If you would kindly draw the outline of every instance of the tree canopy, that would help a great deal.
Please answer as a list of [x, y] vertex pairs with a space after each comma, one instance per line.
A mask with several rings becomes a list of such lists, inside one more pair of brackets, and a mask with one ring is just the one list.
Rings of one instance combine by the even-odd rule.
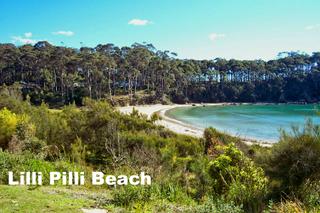
[[129, 47], [118, 47], [112, 44], [100, 44], [93, 48], [85, 47], [78, 49], [60, 46], [54, 46], [44, 40], [33, 45], [25, 45], [17, 47], [12, 44], [0, 44], [0, 85], [11, 85], [17, 82], [21, 85], [24, 96], [30, 95], [32, 102], [38, 104], [43, 101], [62, 105], [74, 102], [81, 104], [84, 97], [96, 99], [107, 98], [114, 102], [114, 96], [126, 96], [129, 103], [134, 104], [140, 93], [147, 95], [143, 103], [169, 100], [176, 103], [197, 102], [314, 102], [320, 101], [320, 52], [309, 55], [298, 52], [286, 52], [278, 54], [278, 59], [269, 61], [257, 60], [241, 60], [216, 58], [211, 60], [186, 60], [178, 59], [176, 53], [158, 50], [151, 44], [142, 44], [136, 43]]

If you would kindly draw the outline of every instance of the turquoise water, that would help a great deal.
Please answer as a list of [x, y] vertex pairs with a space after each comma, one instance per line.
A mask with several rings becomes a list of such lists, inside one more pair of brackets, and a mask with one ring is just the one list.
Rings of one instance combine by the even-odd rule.
[[174, 108], [166, 112], [166, 115], [173, 118], [197, 127], [205, 128], [211, 126], [219, 130], [236, 136], [262, 140], [272, 141], [274, 142], [278, 140], [280, 135], [279, 130], [283, 129], [290, 132], [293, 126], [297, 126], [301, 128], [307, 119], [311, 119], [316, 124], [320, 124], [320, 117], [317, 113], [317, 105], [282, 105], [252, 105], [208, 106], [204, 107], [200, 106], [194, 107], [180, 107]]

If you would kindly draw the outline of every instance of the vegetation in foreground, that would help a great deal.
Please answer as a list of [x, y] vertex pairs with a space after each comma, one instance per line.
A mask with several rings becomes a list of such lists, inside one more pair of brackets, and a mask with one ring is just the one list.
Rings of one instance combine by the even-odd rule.
[[[320, 127], [308, 122], [303, 130], [296, 130], [291, 134], [283, 133], [279, 143], [271, 148], [244, 145], [236, 138], [218, 132], [211, 128], [206, 129], [202, 140], [183, 135], [178, 135], [159, 126], [153, 125], [158, 116], [148, 119], [134, 110], [129, 116], [121, 114], [106, 102], [86, 99], [81, 109], [71, 104], [59, 110], [50, 110], [47, 105], [33, 106], [27, 101], [19, 101], [20, 94], [8, 89], [0, 91], [0, 145], [2, 149], [0, 153], [0, 187], [1, 195], [7, 195], [0, 201], [6, 209], [17, 209], [19, 205], [39, 211], [50, 209], [59, 210], [58, 205], [74, 211], [86, 206], [104, 208], [111, 211], [156, 212], [315, 212], [320, 212]], [[73, 200], [79, 189], [72, 188], [68, 193], [62, 190], [68, 187], [42, 187], [28, 190], [22, 187], [7, 187], [7, 171], [17, 172], [26, 171], [42, 171], [45, 177], [49, 171], [86, 171], [99, 170], [109, 174], [133, 174], [144, 171], [153, 176], [152, 186], [142, 187], [131, 186], [114, 188], [105, 186], [96, 187], [89, 185], [83, 186], [84, 196], [79, 200]], [[36, 199], [37, 203], [32, 205], [27, 203]], [[95, 194], [94, 199], [87, 194]], [[56, 203], [49, 203], [52, 198]]]
[[0, 207], [1, 212], [5, 213], [18, 212], [81, 212], [80, 209], [83, 208], [89, 208], [94, 202], [93, 200], [77, 197], [73, 193], [73, 195], [65, 193], [58, 193], [53, 189], [44, 187], [38, 188], [16, 187], [0, 185]]

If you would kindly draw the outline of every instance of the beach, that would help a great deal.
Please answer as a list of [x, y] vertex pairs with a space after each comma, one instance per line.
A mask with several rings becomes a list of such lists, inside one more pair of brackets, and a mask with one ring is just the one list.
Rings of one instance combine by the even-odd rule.
[[[204, 129], [202, 128], [196, 127], [172, 118], [166, 116], [166, 111], [178, 107], [183, 107], [202, 106], [203, 104], [178, 104], [166, 105], [157, 104], [153, 105], [144, 105], [132, 106], [118, 107], [118, 110], [122, 113], [128, 114], [132, 112], [133, 109], [137, 110], [141, 113], [146, 115], [149, 119], [153, 113], [157, 113], [161, 116], [161, 120], [156, 121], [156, 124], [163, 126], [168, 129], [174, 132], [179, 134], [183, 134], [199, 138], [203, 136]], [[241, 138], [242, 141], [249, 145], [259, 144], [257, 145], [268, 147], [272, 146], [272, 143], [268, 141], [260, 141], [255, 139], [247, 138]], [[228, 105], [232, 103], [209, 103], [211, 104], [204, 104], [208, 106], [213, 106]]]
[[137, 110], [141, 113], [147, 115], [149, 119], [153, 113], [159, 113], [162, 119], [157, 121], [156, 122], [157, 125], [161, 125], [167, 128], [176, 133], [189, 135], [195, 137], [202, 137], [203, 133], [203, 129], [197, 128], [174, 119], [167, 117], [165, 114], [166, 111], [173, 108], [178, 107], [193, 106], [190, 104], [180, 105], [176, 104], [172, 105], [165, 105], [158, 104], [154, 105], [150, 105], [132, 106], [120, 107], [118, 108], [120, 112], [128, 114], [132, 112], [133, 108]]

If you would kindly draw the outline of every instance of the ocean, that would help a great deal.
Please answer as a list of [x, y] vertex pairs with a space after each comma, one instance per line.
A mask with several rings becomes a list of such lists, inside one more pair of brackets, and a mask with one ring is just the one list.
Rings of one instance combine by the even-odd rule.
[[177, 107], [166, 112], [167, 116], [194, 126], [200, 128], [214, 127], [216, 129], [226, 133], [244, 138], [274, 142], [278, 141], [280, 134], [280, 130], [284, 130], [288, 132], [292, 132], [292, 127], [302, 128], [309, 118], [314, 124], [320, 124], [320, 106], [311, 104], [304, 105], [288, 104], [275, 104], [265, 105], [243, 104], [241, 105], [207, 106]]

